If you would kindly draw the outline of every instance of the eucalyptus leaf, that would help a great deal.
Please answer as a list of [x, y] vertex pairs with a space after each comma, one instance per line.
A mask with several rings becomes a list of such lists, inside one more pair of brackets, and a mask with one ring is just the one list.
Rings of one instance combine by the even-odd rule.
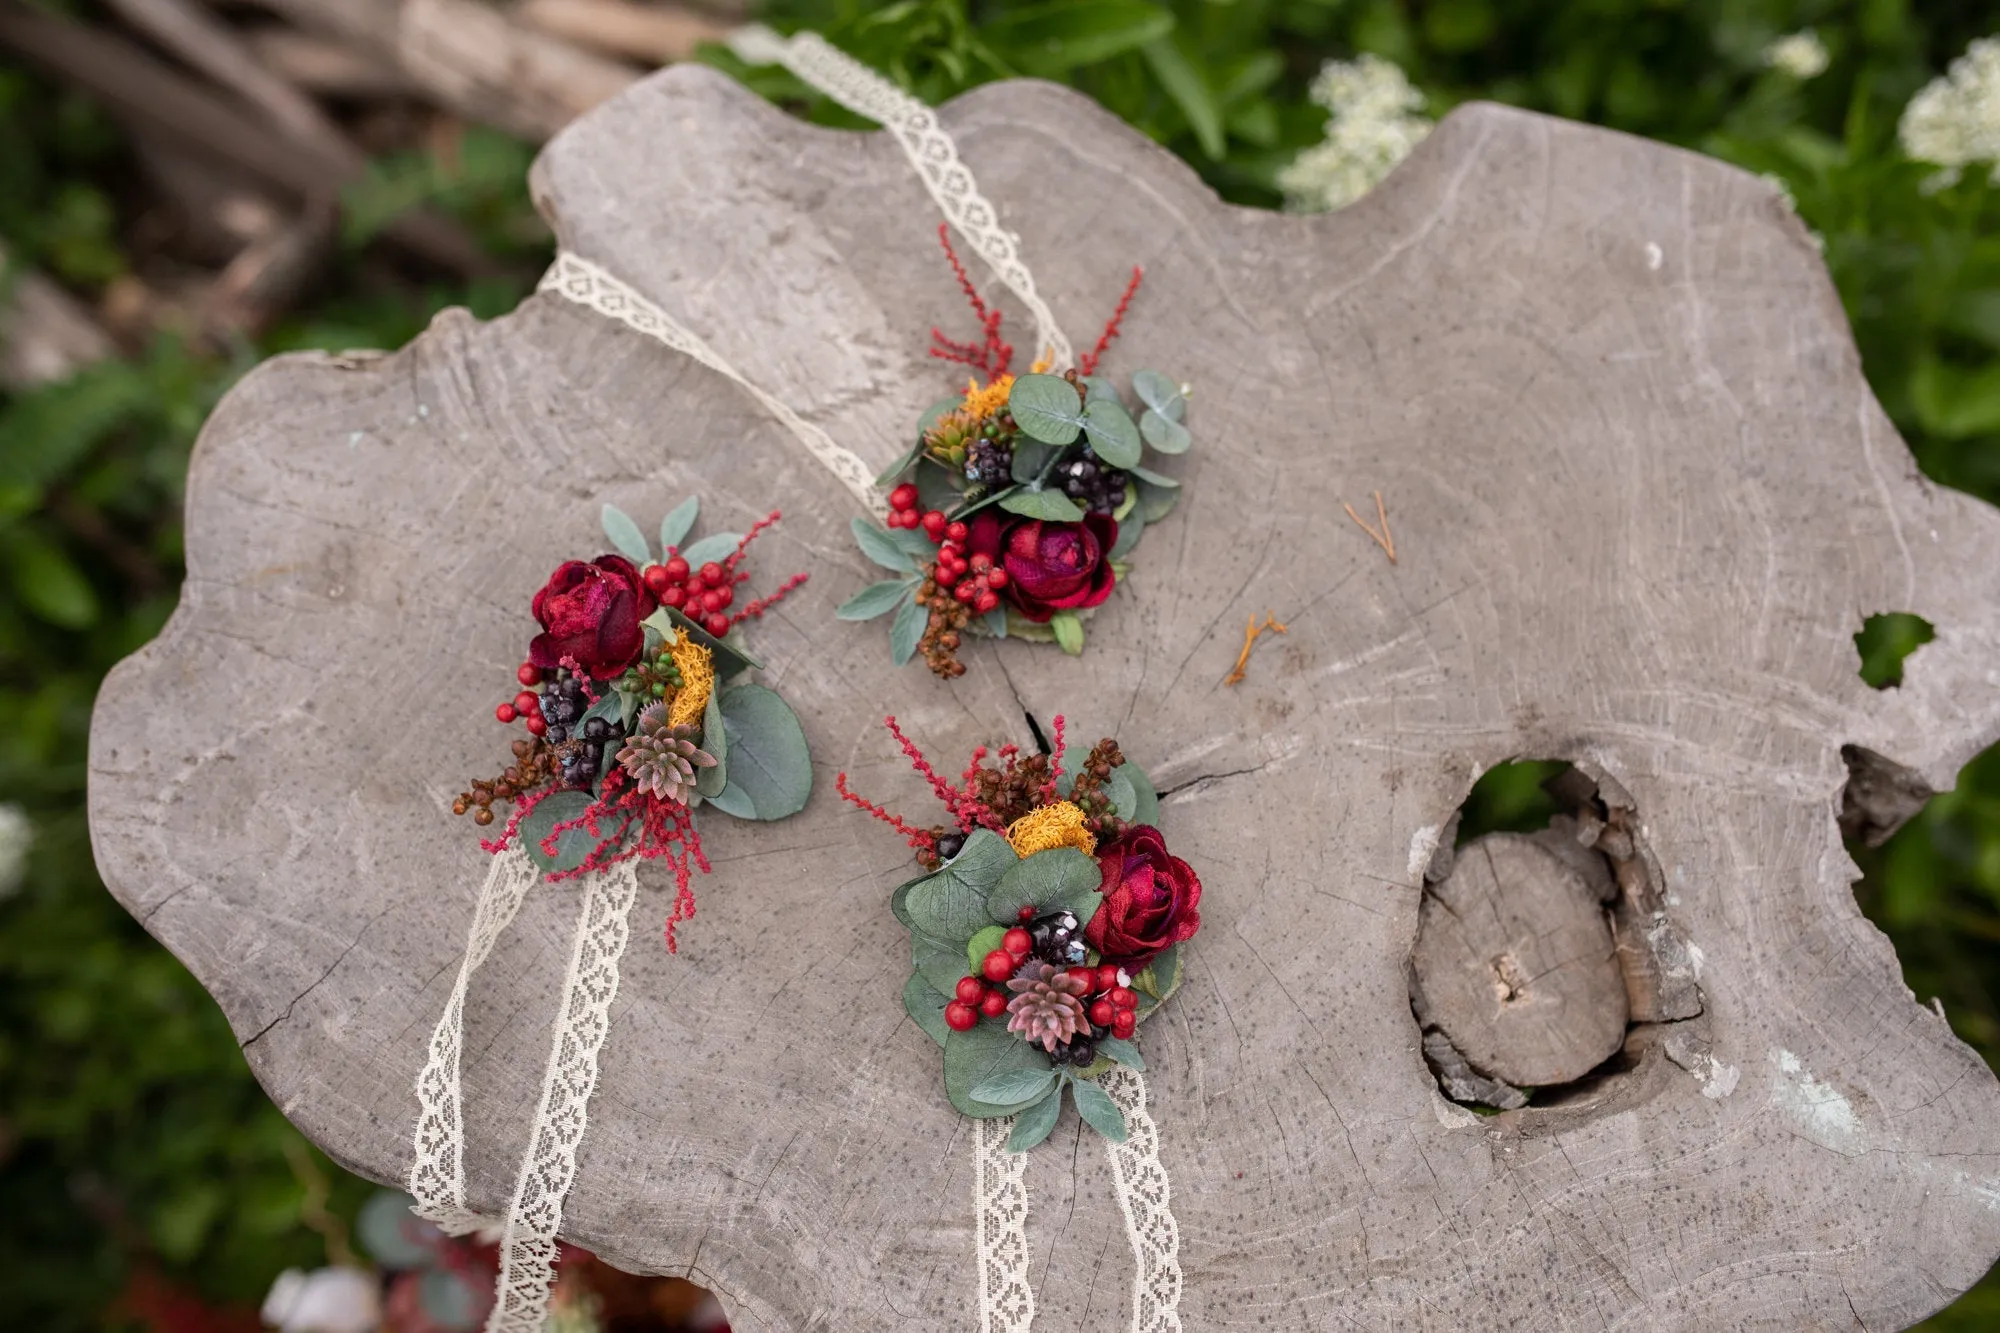
[[1141, 466], [1128, 469], [1132, 477], [1156, 487], [1178, 490], [1182, 484], [1180, 480]]
[[915, 923], [907, 914], [906, 902], [908, 894], [914, 886], [929, 877], [929, 873], [911, 878], [892, 892], [890, 903], [892, 913], [907, 930], [916, 930]]
[[[954, 940], [962, 947], [980, 930], [992, 922], [986, 907], [989, 893], [1019, 860], [1006, 840], [983, 828], [969, 835], [959, 855], [938, 872], [911, 888], [904, 905], [918, 929], [936, 938]], [[1011, 917], [1001, 924], [1014, 924]]]
[[921, 971], [912, 973], [903, 990], [903, 1002], [907, 1013], [916, 1024], [941, 1047], [945, 1044], [949, 1029], [944, 1020], [943, 1011], [950, 998], [944, 993], [939, 991], [928, 982]]
[[964, 947], [961, 943], [936, 939], [919, 931], [913, 931], [911, 938], [913, 964], [931, 986], [949, 993], [967, 973]]
[[1111, 1143], [1123, 1143], [1129, 1134], [1123, 1116], [1108, 1094], [1094, 1082], [1079, 1080], [1071, 1083], [1072, 1098], [1081, 1117]]
[[1149, 409], [1140, 418], [1139, 429], [1144, 441], [1160, 453], [1174, 455], [1185, 453], [1191, 447], [1192, 437], [1186, 427]]
[[1050, 1066], [1039, 1069], [1022, 1069], [994, 1075], [970, 1089], [970, 1096], [978, 1100], [995, 1104], [1011, 1104], [1041, 1097], [1057, 1079], [1056, 1070]]
[[851, 530], [862, 553], [879, 566], [901, 573], [916, 573], [916, 565], [886, 529], [866, 519], [857, 517], [851, 520]]
[[1178, 502], [1180, 491], [1176, 488], [1159, 485], [1141, 479], [1135, 481], [1139, 496], [1139, 506], [1137, 510], [1147, 523], [1158, 523], [1168, 515]]
[[[988, 893], [1019, 860], [1007, 840], [988, 829], [980, 828], [971, 833], [957, 856], [947, 864], [946, 870], [983, 894]], [[1003, 924], [1013, 924], [1011, 919]]]
[[1080, 617], [1073, 611], [1055, 611], [1048, 623], [1058, 645], [1069, 655], [1077, 656], [1082, 653], [1085, 643], [1085, 633]]
[[1112, 800], [1115, 812], [1119, 818], [1129, 823], [1134, 822], [1138, 803], [1138, 796], [1124, 764], [1113, 770], [1103, 785], [1103, 793]]
[[910, 661], [921, 639], [929, 615], [913, 598], [903, 602], [898, 609], [890, 631], [890, 641], [894, 665], [901, 666]]
[[1029, 484], [1037, 481], [1058, 451], [1057, 447], [1027, 438], [1019, 438], [1015, 443], [1011, 463], [1011, 476], [1016, 483]]
[[1063, 1099], [1063, 1086], [1059, 1083], [1036, 1103], [1019, 1113], [1006, 1145], [1010, 1152], [1024, 1152], [1044, 1141], [1052, 1131], [1058, 1121]]
[[1050, 1069], [1050, 1062], [1040, 1048], [1028, 1044], [999, 1023], [988, 1020], [962, 1032], [951, 1031], [946, 1040], [943, 1063], [947, 1096], [961, 1113], [978, 1118], [1011, 1115], [1025, 1108], [1039, 1098], [1028, 1098], [1009, 1103], [988, 1103], [971, 1095], [972, 1089], [999, 1075], [1029, 1070]]
[[1122, 404], [1115, 398], [1099, 398], [1088, 403], [1085, 414], [1085, 427], [1091, 444], [1100, 458], [1113, 467], [1122, 469], [1136, 466], [1141, 460], [1143, 445], [1140, 430]]
[[1092, 375], [1090, 376], [1079, 376], [1079, 380], [1085, 387], [1086, 404], [1091, 401], [1105, 399], [1121, 401], [1115, 383], [1106, 376]]
[[644, 534], [632, 518], [616, 506], [607, 503], [602, 506], [601, 520], [604, 531], [616, 549], [635, 564], [642, 568], [651, 563], [652, 557]]
[[1159, 954], [1133, 978], [1132, 987], [1140, 996], [1138, 1014], [1141, 1019], [1146, 1018], [1178, 989], [1183, 976], [1183, 967], [1179, 946], [1173, 946]]
[[919, 419], [917, 430], [920, 449], [922, 446], [922, 439], [944, 416], [960, 407], [963, 401], [962, 396], [952, 395], [937, 400], [928, 407]]
[[1098, 1054], [1126, 1067], [1142, 1072], [1147, 1068], [1139, 1049], [1131, 1042], [1113, 1037], [1106, 1037], [1098, 1040], [1094, 1045]]
[[696, 569], [706, 563], [713, 562], [720, 563], [734, 553], [742, 540], [741, 534], [724, 532], [712, 534], [697, 540], [680, 552], [680, 556]]
[[758, 817], [754, 803], [746, 792], [732, 780], [726, 780], [722, 790], [709, 800], [716, 809], [736, 818], [754, 822]]
[[1016, 923], [1022, 908], [1033, 907], [1037, 916], [1060, 910], [1072, 911], [1082, 920], [1088, 920], [1096, 908], [1102, 873], [1096, 861], [1075, 847], [1062, 847], [1039, 852], [1016, 861], [1002, 876], [985, 900], [986, 914], [995, 922]]
[[919, 566], [927, 564], [936, 558], [937, 546], [922, 529], [889, 529], [889, 537]]
[[696, 789], [702, 796], [712, 799], [722, 792], [729, 779], [728, 767], [730, 759], [727, 731], [720, 704], [722, 690], [716, 689], [711, 691], [704, 710], [701, 748], [717, 761], [713, 766], [697, 769]]
[[1005, 639], [1008, 634], [1007, 608], [1003, 605], [997, 607], [983, 617], [982, 624], [988, 635], [996, 639]]
[[[924, 510], [937, 510], [949, 513], [960, 503], [965, 482], [962, 474], [927, 454], [920, 458], [913, 478], [919, 492], [919, 509]], [[905, 536], [921, 536], [921, 530], [899, 529]]]
[[1007, 408], [1022, 432], [1034, 439], [1056, 445], [1066, 445], [1074, 440], [1086, 422], [1075, 387], [1064, 378], [1046, 374], [1029, 374], [1016, 378], [1010, 390]]
[[1029, 488], [1022, 488], [1012, 492], [1000, 501], [1000, 508], [1029, 518], [1061, 522], [1079, 522], [1084, 516], [1084, 511], [1061, 491]]
[[556, 854], [552, 857], [544, 851], [542, 844], [557, 824], [579, 819], [590, 807], [594, 801], [589, 793], [577, 790], [563, 790], [545, 797], [535, 805], [518, 827], [517, 834], [533, 862], [545, 873], [563, 872], [576, 869], [601, 840], [584, 827], [567, 830], [557, 839]]
[[1142, 369], [1135, 372], [1132, 378], [1134, 391], [1147, 408], [1170, 421], [1178, 422], [1183, 419], [1186, 407], [1186, 399], [1178, 381], [1155, 370]]
[[1117, 560], [1128, 556], [1138, 543], [1146, 526], [1145, 520], [1135, 507], [1120, 521], [1117, 538], [1106, 558]]
[[699, 496], [691, 496], [663, 518], [660, 527], [660, 537], [663, 560], [668, 551], [684, 542], [697, 519], [699, 511]]
[[[710, 700], [720, 699], [720, 714], [727, 753], [727, 791], [739, 791], [747, 797], [754, 813], [742, 817], [765, 821], [780, 819], [803, 809], [812, 791], [813, 777], [806, 737], [795, 711], [775, 692], [759, 684], [742, 683], [717, 692]], [[705, 793], [728, 813], [737, 814], [715, 793]]]
[[890, 580], [871, 584], [840, 605], [835, 612], [837, 619], [849, 621], [867, 621], [885, 615], [910, 596], [917, 585], [914, 580]]
[[592, 718], [601, 718], [609, 722], [621, 721], [623, 711], [622, 702], [616, 690], [607, 688], [603, 694], [585, 711], [579, 721], [578, 729]]
[[1159, 818], [1159, 801], [1156, 789], [1143, 769], [1129, 759], [1112, 772], [1115, 781], [1122, 775], [1123, 781], [1129, 783], [1136, 799], [1135, 806], [1131, 815], [1127, 817], [1128, 822], [1144, 826], [1156, 826]]
[[879, 486], [889, 487], [898, 482], [905, 473], [923, 456], [925, 445], [920, 433], [916, 443], [892, 464], [876, 476], [875, 483]]

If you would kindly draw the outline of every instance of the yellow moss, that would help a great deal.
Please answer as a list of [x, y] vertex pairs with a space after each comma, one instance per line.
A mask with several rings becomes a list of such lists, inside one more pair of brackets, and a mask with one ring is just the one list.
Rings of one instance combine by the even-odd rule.
[[1035, 810], [1015, 821], [1008, 829], [1009, 842], [1018, 856], [1024, 858], [1039, 852], [1062, 847], [1075, 847], [1087, 855], [1095, 854], [1096, 839], [1084, 826], [1085, 814], [1079, 807], [1067, 800]]
[[669, 725], [701, 725], [707, 703], [714, 689], [715, 676], [711, 651], [683, 634], [669, 649], [670, 656], [680, 674], [683, 684], [673, 697], [668, 716]]
[[982, 423], [1005, 407], [1014, 381], [1013, 375], [1004, 375], [983, 387], [979, 386], [976, 380], [970, 380], [960, 409], [969, 415], [978, 423]]

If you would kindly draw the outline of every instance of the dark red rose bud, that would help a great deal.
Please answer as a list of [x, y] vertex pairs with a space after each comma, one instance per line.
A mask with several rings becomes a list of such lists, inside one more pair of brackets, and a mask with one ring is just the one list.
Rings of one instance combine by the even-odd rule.
[[992, 561], [998, 580], [988, 577], [989, 587], [1004, 591], [1007, 600], [1029, 620], [1042, 624], [1059, 610], [1081, 610], [1097, 606], [1109, 597], [1116, 580], [1108, 556], [1117, 539], [1118, 525], [1108, 514], [1088, 513], [1080, 524], [1023, 519], [989, 509], [978, 512], [970, 526], [967, 549]]
[[589, 563], [570, 561], [559, 567], [533, 599], [532, 611], [544, 631], [530, 644], [529, 663], [544, 669], [556, 668], [565, 657], [574, 659], [587, 674], [599, 680], [617, 676], [639, 658], [645, 643], [641, 622], [656, 609], [657, 600], [631, 561], [617, 555], [604, 555]]
[[1137, 825], [1098, 850], [1101, 903], [1084, 928], [1085, 939], [1106, 961], [1136, 972], [1159, 953], [1192, 937], [1199, 929], [1200, 882], [1188, 863], [1170, 855], [1157, 828]]

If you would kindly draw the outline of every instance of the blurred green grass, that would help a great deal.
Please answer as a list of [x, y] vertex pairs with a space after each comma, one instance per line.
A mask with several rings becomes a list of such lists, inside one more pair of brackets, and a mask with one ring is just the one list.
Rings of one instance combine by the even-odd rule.
[[[302, 1224], [298, 1138], [257, 1089], [212, 1001], [105, 894], [92, 866], [82, 808], [89, 705], [103, 673], [165, 622], [181, 575], [179, 494], [194, 433], [226, 385], [265, 355], [300, 347], [401, 346], [447, 303], [498, 314], [526, 293], [518, 277], [467, 287], [385, 264], [373, 240], [387, 218], [422, 201], [460, 218], [493, 254], [530, 269], [546, 255], [525, 194], [526, 146], [474, 129], [450, 163], [415, 153], [382, 159], [346, 199], [339, 270], [311, 304], [254, 342], [202, 353], [162, 336], [132, 357], [0, 403], [0, 758], [0, 798], [26, 809], [36, 834], [20, 890], [0, 904], [0, 1198], [0, 1286], [16, 1326], [58, 1330], [117, 1326], [105, 1307], [139, 1264], [217, 1300], [256, 1301], [280, 1267], [321, 1261], [321, 1238]], [[1894, 126], [1903, 104], [1996, 18], [1986, 5], [1685, 0], [1409, 0], [1105, 0], [1043, 5], [773, 0], [767, 20], [814, 26], [931, 101], [1016, 72], [1070, 82], [1187, 160], [1225, 197], [1274, 207], [1279, 170], [1322, 129], [1305, 89], [1323, 60], [1372, 51], [1402, 64], [1439, 115], [1466, 98], [1493, 98], [1688, 146], [1783, 180], [1824, 247], [1875, 390], [1931, 478], [2000, 502], [2000, 193], [1980, 170], [1944, 189], [1898, 152]], [[1987, 753], [1881, 850], [1858, 849], [1860, 903], [1892, 937], [1916, 994], [1941, 997], [1954, 1028], [1993, 1062], [2000, 1058], [2000, 752]], [[135, 167], [124, 135], [89, 102], [13, 67], [0, 70], [0, 238], [15, 256], [90, 298], [134, 268]], [[1830, 68], [1804, 82], [1764, 66], [1771, 39], [1810, 26], [1827, 46]], [[1894, 619], [1868, 632], [1856, 653], [1872, 683], [1888, 684], [1918, 628]], [[828, 123], [855, 124], [776, 71], [748, 72], [713, 54], [757, 88]], [[1966, 1330], [2000, 1323], [2000, 1290], [1988, 1282], [1931, 1325]], [[1520, 790], [1488, 789], [1493, 819], [1520, 818], [1535, 798], [1532, 776]], [[336, 1209], [355, 1208], [366, 1187], [334, 1172]]]

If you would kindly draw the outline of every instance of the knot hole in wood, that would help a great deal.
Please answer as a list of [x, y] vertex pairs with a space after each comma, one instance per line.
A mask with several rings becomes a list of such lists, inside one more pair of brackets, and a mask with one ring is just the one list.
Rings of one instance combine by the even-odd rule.
[[1543, 786], [1554, 813], [1539, 830], [1486, 833], [1456, 844], [1464, 808], [1451, 820], [1429, 862], [1409, 974], [1412, 1011], [1422, 1033], [1424, 1056], [1446, 1097], [1496, 1111], [1558, 1106], [1581, 1109], [1610, 1102], [1622, 1078], [1647, 1062], [1667, 1027], [1702, 1015], [1695, 955], [1670, 915], [1662, 876], [1631, 798], [1615, 783], [1567, 766]]

